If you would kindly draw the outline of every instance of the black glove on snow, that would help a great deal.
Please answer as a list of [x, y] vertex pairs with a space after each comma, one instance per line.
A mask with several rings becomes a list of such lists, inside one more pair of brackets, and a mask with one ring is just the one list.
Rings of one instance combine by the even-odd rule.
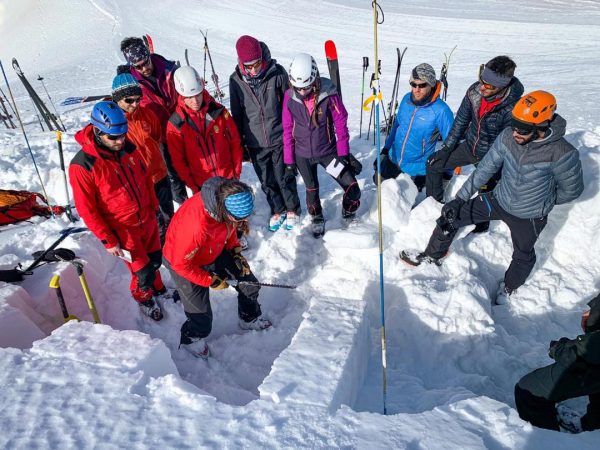
[[442, 214], [447, 220], [451, 222], [460, 218], [460, 211], [461, 207], [465, 204], [465, 201], [457, 197], [455, 199], [445, 204], [442, 208]]

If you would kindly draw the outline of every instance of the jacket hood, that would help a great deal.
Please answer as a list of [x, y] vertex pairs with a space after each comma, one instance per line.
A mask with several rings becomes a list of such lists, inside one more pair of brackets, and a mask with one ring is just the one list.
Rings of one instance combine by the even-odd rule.
[[563, 138], [566, 132], [566, 120], [556, 113], [555, 116], [550, 124], [550, 129], [551, 131], [548, 136], [540, 140], [534, 141], [530, 144], [535, 145], [546, 145], [553, 142], [557, 141], [562, 138]]

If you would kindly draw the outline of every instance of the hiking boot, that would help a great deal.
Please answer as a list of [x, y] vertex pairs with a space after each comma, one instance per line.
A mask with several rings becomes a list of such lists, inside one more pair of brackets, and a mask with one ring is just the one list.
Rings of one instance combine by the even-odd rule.
[[276, 232], [286, 220], [286, 214], [284, 213], [280, 214], [279, 213], [272, 215], [269, 222], [269, 230], [272, 232]]
[[506, 288], [506, 287], [504, 282], [501, 282], [498, 290], [496, 294], [496, 298], [493, 300], [493, 304], [496, 305], [503, 305], [507, 304], [510, 298], [510, 296], [516, 291]]
[[356, 219], [356, 212], [351, 212], [344, 210], [342, 212], [342, 219], [347, 223], [351, 223], [355, 221]]
[[290, 231], [291, 230], [297, 225], [298, 221], [298, 216], [295, 212], [291, 211], [288, 211], [286, 215], [286, 230]]
[[313, 216], [312, 221], [312, 229], [313, 237], [317, 239], [322, 237], [324, 235], [325, 231], [325, 222], [324, 218], [322, 214], [320, 214], [316, 216]]
[[158, 302], [151, 298], [151, 299], [143, 303], [139, 303], [140, 308], [143, 313], [148, 316], [155, 321], [159, 321], [163, 318], [163, 314]]
[[210, 355], [210, 351], [208, 346], [206, 343], [204, 338], [192, 338], [192, 342], [188, 344], [181, 344], [180, 348], [181, 347], [192, 354], [194, 356], [202, 359], [207, 360]]
[[267, 329], [272, 326], [272, 322], [266, 318], [261, 315], [253, 320], [248, 322], [247, 322], [240, 318], [239, 321], [239, 327], [244, 330], [252, 330], [259, 331]]
[[408, 250], [404, 250], [400, 252], [400, 259], [408, 264], [412, 266], [418, 266], [423, 263], [434, 264], [440, 266], [441, 264], [441, 258], [435, 258], [427, 255], [423, 252], [420, 252]]

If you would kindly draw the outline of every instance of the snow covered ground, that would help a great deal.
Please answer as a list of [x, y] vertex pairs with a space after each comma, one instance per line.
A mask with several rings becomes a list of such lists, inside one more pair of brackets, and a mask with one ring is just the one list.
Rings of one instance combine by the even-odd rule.
[[[295, 52], [313, 53], [324, 73], [323, 41], [331, 38], [337, 43], [353, 150], [365, 168], [359, 179], [363, 194], [359, 223], [346, 231], [340, 224], [341, 191], [328, 178], [321, 178], [327, 229], [323, 242], [310, 237], [307, 217], [294, 232], [267, 232], [268, 208], [252, 168], [245, 165], [242, 176], [257, 191], [258, 207], [252, 222], [248, 260], [261, 281], [298, 284], [296, 291], [263, 288], [260, 301], [275, 325], [267, 333], [241, 332], [237, 327], [235, 296], [231, 290], [213, 295], [214, 327], [209, 342], [215, 356], [205, 363], [178, 351], [179, 327], [185, 318], [180, 305], [164, 299], [166, 319], [156, 324], [141, 316], [128, 291], [129, 275], [120, 261], [108, 255], [90, 233], [74, 234], [62, 243], [80, 255], [103, 325], [93, 325], [73, 267], [63, 263], [43, 266], [19, 285], [0, 284], [0, 448], [236, 448], [597, 449], [600, 432], [569, 435], [535, 429], [517, 417], [512, 394], [514, 382], [533, 368], [550, 363], [546, 348], [551, 339], [579, 334], [579, 316], [600, 286], [598, 196], [600, 153], [600, 108], [594, 94], [598, 89], [600, 3], [588, 1], [505, 0], [381, 2], [386, 18], [379, 30], [383, 95], [392, 90], [396, 46], [408, 46], [401, 77], [401, 93], [408, 89], [409, 68], [425, 60], [439, 69], [444, 55], [457, 45], [450, 67], [448, 103], [456, 111], [467, 86], [476, 79], [478, 65], [501, 53], [513, 56], [526, 91], [543, 88], [556, 94], [560, 114], [568, 120], [568, 140], [581, 150], [586, 187], [578, 202], [555, 208], [537, 245], [538, 262], [530, 278], [508, 306], [490, 307], [490, 299], [510, 259], [511, 247], [507, 227], [494, 223], [489, 234], [473, 237], [461, 232], [443, 266], [410, 269], [399, 263], [398, 252], [404, 248], [424, 248], [440, 208], [428, 199], [411, 211], [417, 190], [407, 177], [383, 183], [385, 293], [388, 373], [387, 416], [382, 415], [382, 390], [376, 199], [370, 168], [375, 154], [372, 143], [358, 137], [362, 56], [368, 56], [373, 65], [371, 3], [357, 0], [317, 2], [213, 1], [20, 0], [0, 2], [0, 57], [25, 120], [30, 142], [52, 201], [65, 203], [54, 134], [40, 131], [29, 101], [9, 65], [14, 55], [36, 89], [43, 93], [35, 78], [41, 74], [56, 104], [65, 97], [108, 93], [116, 65], [123, 61], [117, 46], [124, 36], [151, 33], [158, 53], [180, 61], [188, 47], [192, 64], [202, 71], [202, 38], [198, 30], [208, 28], [211, 53], [222, 83], [226, 85], [236, 59], [234, 45], [240, 34], [252, 34], [268, 44], [274, 57], [287, 68]], [[36, 226], [20, 225], [0, 228], [0, 269], [31, 261], [30, 253], [50, 245], [67, 222], [35, 219]], [[19, 131], [0, 129], [1, 188], [41, 189]], [[78, 151], [72, 135], [85, 124], [91, 106], [73, 106], [59, 109], [68, 131], [64, 138], [68, 160]], [[59, 307], [48, 285], [51, 275], [59, 273], [69, 311], [85, 321], [63, 324]], [[466, 177], [460, 176], [451, 184], [451, 195]], [[568, 402], [582, 412], [586, 400]]]

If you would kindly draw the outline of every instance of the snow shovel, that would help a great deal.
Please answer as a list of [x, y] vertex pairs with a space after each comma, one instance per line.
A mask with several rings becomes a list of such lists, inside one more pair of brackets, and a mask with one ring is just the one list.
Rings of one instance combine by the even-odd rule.
[[63, 316], [65, 323], [71, 320], [75, 320], [79, 321], [79, 318], [73, 315], [69, 315], [62, 292], [60, 285], [60, 275], [54, 275], [51, 280], [49, 286], [50, 288], [55, 289], [57, 297]]

